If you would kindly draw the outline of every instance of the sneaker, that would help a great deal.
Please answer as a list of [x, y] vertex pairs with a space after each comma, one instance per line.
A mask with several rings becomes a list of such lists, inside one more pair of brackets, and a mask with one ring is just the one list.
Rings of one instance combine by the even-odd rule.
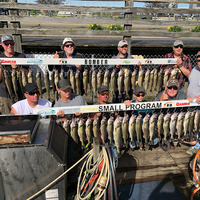
[[189, 155], [192, 156], [197, 153], [198, 149], [191, 147], [190, 149], [185, 152]]

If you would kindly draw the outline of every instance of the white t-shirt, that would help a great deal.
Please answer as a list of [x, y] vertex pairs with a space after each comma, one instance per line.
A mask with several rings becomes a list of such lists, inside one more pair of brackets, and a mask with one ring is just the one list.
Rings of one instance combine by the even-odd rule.
[[34, 108], [33, 108], [28, 104], [27, 99], [25, 99], [20, 101], [19, 101], [12, 105], [11, 107], [12, 107], [16, 110], [19, 115], [33, 114], [33, 109], [38, 108], [45, 108], [53, 106], [51, 105], [53, 104], [49, 101], [45, 99], [39, 99], [38, 101], [38, 105]]

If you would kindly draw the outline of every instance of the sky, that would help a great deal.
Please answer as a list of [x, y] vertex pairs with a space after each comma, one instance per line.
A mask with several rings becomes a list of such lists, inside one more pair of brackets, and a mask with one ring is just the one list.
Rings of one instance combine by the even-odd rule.
[[[105, 6], [114, 7], [112, 6], [119, 7], [124, 7], [124, 1], [87, 1], [71, 0], [66, 0], [64, 1], [70, 5], [77, 6]], [[35, 3], [35, 0], [18, 0], [18, 3]], [[134, 7], [144, 7], [145, 3], [138, 2], [134, 2]], [[187, 8], [190, 6], [187, 4], [178, 4], [178, 7], [181, 8]]]

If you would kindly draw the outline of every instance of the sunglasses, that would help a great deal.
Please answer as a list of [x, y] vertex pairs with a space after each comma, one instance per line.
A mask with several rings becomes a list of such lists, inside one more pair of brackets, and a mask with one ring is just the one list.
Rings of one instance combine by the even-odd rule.
[[200, 62], [200, 60], [197, 60], [197, 62]]
[[127, 48], [129, 46], [125, 45], [120, 48]]
[[138, 97], [142, 96], [140, 97], [144, 97], [145, 95], [144, 94], [140, 95], [140, 94], [135, 95]]
[[39, 95], [40, 94], [39, 91], [34, 91], [36, 92], [29, 92], [28, 94], [32, 96], [36, 94]]
[[110, 92], [106, 92], [102, 93], [99, 95], [103, 96], [107, 95], [108, 97], [109, 93]]
[[64, 46], [68, 48], [70, 47], [74, 47], [74, 44], [68, 44]]
[[179, 48], [179, 46], [182, 50], [183, 49], [183, 45], [176, 45], [178, 46], [174, 46], [174, 48]]
[[167, 88], [171, 90], [173, 87], [173, 90], [178, 90], [178, 87], [174, 86], [169, 87]]
[[8, 43], [4, 43], [5, 46], [10, 46], [8, 45], [14, 46], [14, 42], [10, 42]]

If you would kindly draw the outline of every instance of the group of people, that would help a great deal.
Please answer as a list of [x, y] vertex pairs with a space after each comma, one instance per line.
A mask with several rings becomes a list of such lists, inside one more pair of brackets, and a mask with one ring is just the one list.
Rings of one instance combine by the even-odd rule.
[[[183, 52], [184, 43], [180, 40], [176, 40], [173, 44], [173, 51], [165, 55], [164, 58], [176, 58], [178, 62], [174, 65], [163, 65], [164, 71], [168, 70], [172, 71], [174, 68], [178, 68], [177, 78], [168, 80], [168, 81], [163, 91], [162, 91], [156, 96], [155, 101], [176, 100], [187, 99], [192, 102], [195, 97], [197, 103], [200, 103], [200, 84], [199, 80], [200, 70], [200, 51], [197, 53], [196, 58], [197, 65], [192, 69], [191, 62], [188, 56], [186, 56]], [[34, 108], [52, 107], [52, 103], [47, 100], [39, 98], [38, 86], [33, 83], [29, 83], [25, 86], [24, 99], [17, 102], [12, 105], [9, 98], [7, 98], [3, 81], [3, 68], [9, 70], [14, 69], [18, 70], [21, 69], [27, 71], [29, 66], [19, 66], [15, 64], [4, 66], [0, 62], [0, 109], [2, 114], [8, 113], [9, 109], [14, 114], [32, 114]], [[57, 90], [60, 95], [60, 99], [55, 103], [54, 107], [73, 106], [87, 105], [87, 103], [82, 96], [72, 93], [70, 83], [65, 79], [61, 79], [57, 85]], [[25, 58], [25, 55], [14, 51], [14, 47], [15, 43], [13, 37], [9, 35], [3, 35], [1, 38], [1, 44], [4, 50], [0, 55], [0, 58]], [[56, 52], [53, 57], [56, 58], [82, 58], [82, 54], [75, 52], [75, 42], [70, 38], [65, 38], [62, 43], [61, 48], [62, 52]], [[134, 59], [128, 53], [128, 43], [125, 39], [118, 42], [118, 55], [113, 57], [113, 59]], [[134, 102], [142, 102], [146, 93], [144, 88], [137, 86], [133, 93], [133, 99], [127, 100], [124, 102], [127, 106]], [[98, 100], [97, 104], [107, 104], [109, 99], [109, 88], [106, 86], [100, 86], [97, 91]], [[70, 69], [83, 71], [83, 66], [79, 65], [67, 65], [62, 67], [66, 73], [68, 69]], [[122, 69], [130, 68], [131, 66], [126, 66], [115, 65], [109, 66], [109, 70], [115, 69], [119, 71], [122, 67]], [[183, 92], [183, 87], [186, 79], [189, 79], [189, 85], [186, 93]], [[62, 109], [56, 114], [59, 116], [64, 116]], [[136, 66], [141, 67], [141, 62], [138, 62]], [[61, 66], [57, 66], [59, 73], [61, 70]], [[48, 69], [52, 70], [51, 65]]]

